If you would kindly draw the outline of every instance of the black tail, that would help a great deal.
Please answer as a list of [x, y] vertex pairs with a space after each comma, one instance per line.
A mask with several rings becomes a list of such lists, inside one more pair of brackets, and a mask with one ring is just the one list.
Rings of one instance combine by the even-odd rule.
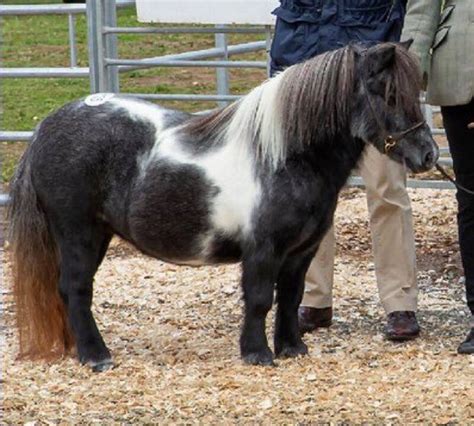
[[56, 244], [49, 230], [47, 219], [38, 201], [37, 194], [33, 185], [31, 173], [31, 163], [34, 153], [30, 146], [25, 153], [16, 172], [10, 191], [11, 201], [8, 214], [10, 229], [9, 239], [11, 247], [13, 270], [13, 292], [16, 305], [16, 314], [19, 337], [20, 356], [46, 358], [61, 356], [70, 350], [74, 342], [68, 323], [65, 307], [58, 290], [59, 270], [59, 259]]

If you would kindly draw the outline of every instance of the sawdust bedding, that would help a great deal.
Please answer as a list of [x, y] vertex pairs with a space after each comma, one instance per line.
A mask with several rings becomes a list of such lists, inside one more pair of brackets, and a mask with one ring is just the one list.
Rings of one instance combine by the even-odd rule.
[[5, 294], [3, 365], [2, 369], [3, 421], [8, 424], [141, 423], [306, 423], [310, 422], [395, 423], [421, 422], [438, 423], [474, 423], [474, 357], [457, 355], [455, 349], [467, 330], [468, 314], [464, 299], [456, 237], [454, 196], [452, 191], [410, 190], [413, 205], [419, 268], [421, 338], [401, 345], [388, 342], [383, 339], [384, 314], [379, 305], [371, 257], [365, 198], [361, 190], [351, 189], [344, 193], [337, 213], [338, 255], [336, 269], [335, 320], [331, 328], [305, 336], [311, 356], [278, 362], [278, 368], [244, 366], [238, 357], [238, 339], [242, 310], [238, 265], [196, 268], [175, 266], [145, 257], [121, 241], [114, 241], [96, 277], [94, 307], [95, 316], [118, 365], [114, 370], [97, 375], [71, 358], [52, 363], [17, 361], [7, 266], [2, 290]]

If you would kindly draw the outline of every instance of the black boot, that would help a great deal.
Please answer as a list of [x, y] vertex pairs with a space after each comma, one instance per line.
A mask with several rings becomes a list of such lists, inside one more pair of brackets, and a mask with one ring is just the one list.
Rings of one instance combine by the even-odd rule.
[[388, 340], [395, 341], [402, 341], [411, 340], [417, 337], [420, 333], [420, 329], [415, 312], [409, 311], [395, 311], [387, 315], [387, 324], [385, 328], [385, 335]]
[[299, 329], [301, 336], [305, 333], [311, 332], [319, 328], [324, 328], [329, 327], [332, 323], [332, 318], [333, 314], [332, 307], [322, 308], [316, 308], [303, 306], [299, 306], [298, 315]]
[[469, 333], [464, 341], [459, 345], [458, 350], [457, 350], [459, 354], [474, 354], [474, 327], [472, 327]]

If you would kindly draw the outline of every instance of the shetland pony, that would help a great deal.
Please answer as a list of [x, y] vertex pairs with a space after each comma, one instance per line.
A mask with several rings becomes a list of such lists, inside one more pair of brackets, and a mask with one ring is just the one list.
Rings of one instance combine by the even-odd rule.
[[418, 63], [403, 44], [382, 44], [368, 48], [348, 46], [293, 66], [252, 90], [246, 97], [224, 108], [204, 115], [186, 114], [120, 95], [99, 94], [65, 105], [42, 121], [20, 163], [11, 187], [10, 221], [15, 294], [21, 356], [46, 357], [64, 355], [75, 347], [80, 362], [100, 372], [113, 366], [111, 355], [99, 332], [91, 310], [94, 277], [113, 235], [118, 235], [148, 255], [173, 263], [194, 265], [241, 262], [244, 316], [240, 340], [241, 357], [248, 364], [271, 365], [274, 358], [265, 333], [265, 319], [276, 297], [277, 308], [273, 350], [278, 357], [291, 357], [308, 353], [298, 331], [297, 310], [302, 297], [305, 273], [331, 223], [339, 192], [369, 143], [396, 161], [405, 163], [415, 172], [429, 170], [437, 161], [438, 149], [422, 117], [418, 97], [421, 85]]

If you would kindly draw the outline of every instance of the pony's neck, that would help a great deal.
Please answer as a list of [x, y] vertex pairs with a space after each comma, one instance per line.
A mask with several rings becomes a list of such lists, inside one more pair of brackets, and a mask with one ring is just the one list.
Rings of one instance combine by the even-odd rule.
[[323, 178], [325, 184], [338, 191], [344, 186], [352, 170], [356, 167], [364, 152], [365, 144], [361, 139], [354, 139], [346, 134], [341, 133], [333, 139], [321, 141], [317, 143], [309, 145], [301, 154], [301, 160], [307, 161], [317, 176]]

